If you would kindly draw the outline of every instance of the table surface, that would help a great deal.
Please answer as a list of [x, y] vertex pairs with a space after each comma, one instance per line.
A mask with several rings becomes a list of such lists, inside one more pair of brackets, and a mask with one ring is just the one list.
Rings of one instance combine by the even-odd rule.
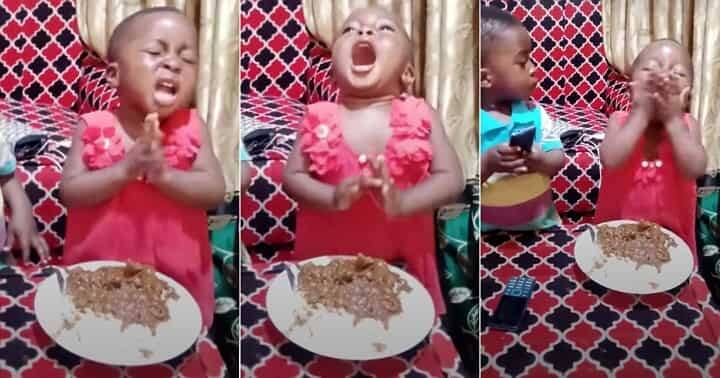
[[100, 364], [79, 357], [59, 346], [42, 330], [34, 315], [34, 301], [36, 286], [47, 276], [47, 272], [37, 266], [25, 266], [0, 268], [0, 377], [46, 378], [63, 377], [91, 378], [104, 377], [145, 377], [150, 378], [173, 377], [221, 377], [225, 375], [226, 367], [214, 343], [206, 337], [202, 336], [193, 348], [182, 355], [164, 363], [140, 367], [129, 367], [125, 368]]
[[[290, 342], [274, 326], [268, 317], [265, 307], [265, 298], [267, 289], [273, 277], [285, 268], [282, 262], [268, 264], [258, 263], [243, 265], [241, 272], [241, 377], [331, 377], [335, 378], [350, 377], [461, 377], [461, 363], [456, 349], [439, 321], [438, 321], [428, 337], [421, 344], [402, 354], [394, 357], [365, 362], [340, 360], [316, 355]], [[340, 339], [337, 344], [342, 345]]]
[[[582, 231], [581, 226], [565, 225], [546, 232], [520, 233], [488, 233], [481, 237], [481, 293], [482, 297], [481, 360], [481, 377], [523, 376], [528, 377], [656, 377], [720, 377], [720, 312], [710, 304], [710, 296], [704, 280], [695, 272], [686, 284], [667, 292], [641, 296], [611, 291], [591, 281], [574, 262], [574, 236]], [[526, 274], [537, 281], [539, 288], [534, 292], [529, 304], [524, 327], [517, 333], [498, 331], [487, 327], [487, 320], [497, 305], [507, 282], [511, 277]]]

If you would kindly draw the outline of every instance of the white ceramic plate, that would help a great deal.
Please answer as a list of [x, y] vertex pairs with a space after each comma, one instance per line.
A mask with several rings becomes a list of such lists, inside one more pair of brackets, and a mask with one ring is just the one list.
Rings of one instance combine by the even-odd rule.
[[[158, 277], [174, 288], [179, 297], [179, 300], [170, 300], [168, 304], [170, 319], [158, 325], [155, 337], [148, 328], [134, 324], [130, 325], [122, 332], [120, 320], [96, 316], [92, 313], [82, 314], [73, 306], [69, 297], [61, 293], [55, 273], [39, 284], [35, 298], [35, 308], [36, 316], [43, 330], [59, 345], [80, 357], [105, 364], [124, 366], [135, 366], [159, 363], [173, 358], [189, 349], [200, 334], [202, 322], [199, 306], [185, 288], [170, 278], [158, 272]], [[93, 271], [104, 266], [124, 266], [123, 262], [107, 261], [94, 261], [66, 267], [70, 269], [77, 267]], [[63, 329], [66, 320], [75, 324], [69, 329]], [[80, 314], [76, 323], [76, 314]]]
[[[607, 288], [621, 292], [633, 294], [650, 294], [666, 291], [674, 288], [683, 283], [692, 273], [694, 263], [691, 250], [688, 246], [680, 237], [663, 227], [662, 231], [673, 238], [678, 246], [670, 247], [671, 260], [660, 267], [660, 272], [653, 266], [643, 265], [636, 269], [636, 263], [631, 261], [614, 257], [606, 257], [602, 252], [600, 246], [593, 242], [590, 229], [585, 231], [578, 237], [575, 246], [575, 259], [580, 269], [594, 281]], [[614, 226], [638, 222], [623, 220], [602, 223], [605, 225]]]
[[[370, 360], [384, 358], [400, 354], [417, 345], [430, 331], [435, 321], [435, 309], [430, 295], [417, 279], [398, 268], [390, 266], [391, 270], [405, 279], [411, 288], [411, 292], [403, 292], [400, 296], [403, 312], [390, 318], [387, 331], [381, 322], [373, 319], [363, 319], [354, 326], [352, 314], [333, 312], [322, 309], [311, 309], [300, 293], [292, 290], [290, 286], [287, 271], [278, 274], [267, 291], [266, 304], [269, 316], [275, 327], [294, 343], [316, 354], [339, 359], [352, 360]], [[312, 262], [323, 266], [336, 258], [349, 258], [349, 256], [334, 256], [332, 257], [321, 257], [303, 261], [299, 265]]]

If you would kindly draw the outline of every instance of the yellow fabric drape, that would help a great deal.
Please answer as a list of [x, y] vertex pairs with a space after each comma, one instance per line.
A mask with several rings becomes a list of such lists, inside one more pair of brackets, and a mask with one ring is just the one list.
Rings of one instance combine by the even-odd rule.
[[477, 38], [479, 32], [477, 16], [479, 9], [477, 0], [336, 0], [331, 2], [326, 0], [303, 0], [303, 9], [307, 27], [315, 38], [330, 46], [345, 19], [353, 9], [364, 6], [375, 5], [385, 6], [396, 14], [413, 40], [415, 65], [418, 73], [414, 93], [425, 98], [439, 113], [444, 122], [445, 129], [462, 162], [466, 177], [475, 177], [478, 171], [478, 100], [477, 73], [478, 69]]
[[141, 9], [159, 6], [173, 6], [183, 11], [197, 26], [199, 37], [198, 79], [195, 103], [210, 131], [213, 149], [221, 164], [226, 182], [226, 191], [231, 192], [238, 190], [239, 144], [238, 88], [239, 56], [239, 4], [237, 0], [77, 0], [78, 25], [83, 41], [101, 57], [106, 57], [108, 41], [113, 30], [124, 18]]
[[689, 0], [685, 1], [667, 0], [603, 0], [603, 23], [606, 54], [611, 64], [623, 73], [628, 74], [633, 60], [647, 43], [658, 38], [673, 38], [687, 47], [692, 56], [694, 75], [691, 103], [691, 111], [701, 124], [703, 133], [703, 140], [708, 156], [708, 171], [720, 170], [720, 104], [717, 100], [720, 95], [720, 24], [712, 20], [720, 13], [720, 1], [712, 0]]

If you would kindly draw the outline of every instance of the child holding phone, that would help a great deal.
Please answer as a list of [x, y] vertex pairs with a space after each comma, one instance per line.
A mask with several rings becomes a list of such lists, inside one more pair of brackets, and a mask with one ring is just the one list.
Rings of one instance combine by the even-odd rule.
[[542, 107], [528, 100], [538, 82], [534, 75], [535, 67], [530, 58], [532, 44], [529, 34], [520, 21], [505, 11], [492, 7], [483, 7], [481, 14], [481, 151], [481, 178], [483, 186], [481, 193], [481, 232], [496, 229], [519, 230], [541, 229], [559, 224], [559, 217], [553, 205], [549, 183], [551, 177], [561, 169], [564, 163], [564, 156], [559, 136], [546, 132], [553, 123]]

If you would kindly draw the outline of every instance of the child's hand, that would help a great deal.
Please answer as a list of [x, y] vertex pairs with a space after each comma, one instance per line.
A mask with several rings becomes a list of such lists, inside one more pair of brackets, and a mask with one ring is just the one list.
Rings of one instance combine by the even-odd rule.
[[157, 113], [149, 113], [145, 118], [143, 127], [144, 133], [142, 137], [148, 142], [153, 150], [161, 146], [162, 142], [163, 134], [159, 126], [159, 117]]
[[486, 153], [488, 157], [488, 169], [492, 172], [519, 173], [523, 173], [527, 172], [526, 163], [520, 148], [518, 147], [512, 147], [507, 144], [502, 144], [488, 150]]
[[655, 100], [657, 92], [657, 89], [653, 83], [649, 80], [643, 82], [635, 81], [628, 83], [631, 89], [632, 103], [632, 109], [647, 115], [652, 114], [656, 106]]
[[382, 184], [377, 179], [364, 175], [348, 178], [335, 187], [333, 198], [333, 207], [337, 210], [343, 211], [349, 209], [356, 200], [360, 198], [365, 190], [378, 187]]
[[22, 253], [23, 262], [30, 262], [30, 257], [31, 249], [34, 249], [38, 255], [41, 263], [47, 262], [49, 258], [49, 248], [46, 242], [37, 231], [33, 217], [30, 212], [19, 212], [13, 214], [8, 227], [6, 245], [6, 249], [11, 249], [17, 239], [18, 240]]
[[688, 86], [681, 88], [679, 82], [665, 78], [663, 82], [660, 85], [661, 90], [655, 94], [656, 107], [658, 115], [658, 119], [666, 123], [670, 122], [674, 118], [682, 118], [690, 91], [690, 87]]
[[387, 215], [392, 217], [404, 214], [404, 208], [402, 192], [397, 189], [391, 176], [384, 158], [381, 154], [373, 162], [373, 168], [382, 181], [381, 188], [382, 202], [384, 210]]
[[124, 174], [127, 179], [142, 179], [148, 168], [151, 160], [152, 150], [149, 141], [143, 138], [138, 138], [134, 144], [120, 163], [123, 170]]
[[546, 157], [547, 154], [535, 143], [532, 148], [530, 153], [526, 153], [525, 156], [526, 165], [528, 172], [542, 172], [545, 165]]

